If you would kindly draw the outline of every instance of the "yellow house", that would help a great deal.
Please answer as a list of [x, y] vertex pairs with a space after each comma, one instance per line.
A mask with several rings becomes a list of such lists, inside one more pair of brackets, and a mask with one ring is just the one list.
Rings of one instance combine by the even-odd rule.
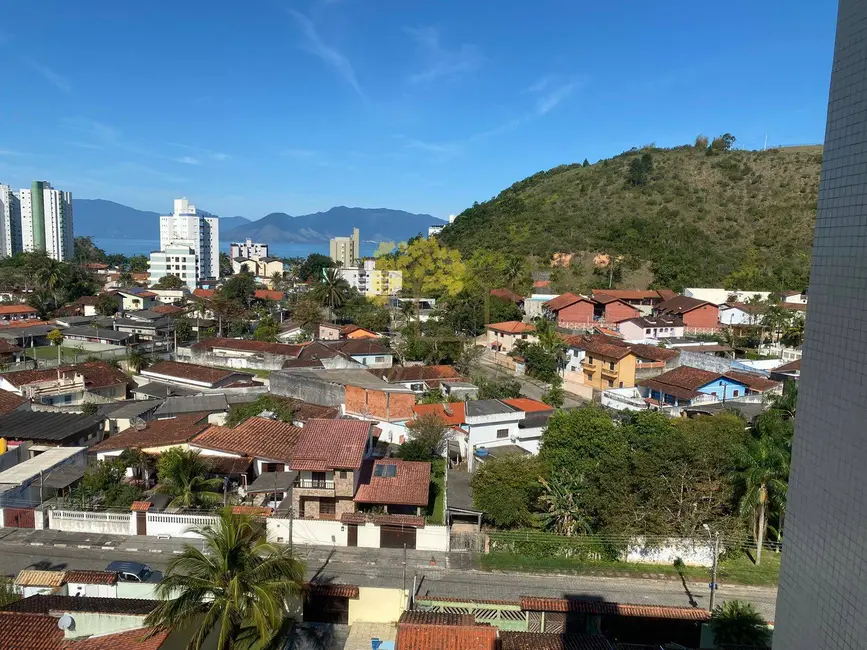
[[569, 345], [585, 354], [579, 365], [584, 376], [584, 383], [600, 391], [612, 388], [630, 388], [635, 386], [636, 361], [637, 357], [629, 347], [604, 342], [594, 337], [570, 337]]
[[366, 291], [366, 295], [370, 297], [396, 295], [402, 288], [402, 271], [395, 270], [372, 269], [374, 270], [367, 271], [369, 280]]
[[512, 351], [516, 343], [521, 340], [525, 340], [531, 343], [535, 343], [537, 339], [535, 335], [535, 326], [531, 324], [518, 321], [507, 321], [487, 325], [487, 347], [493, 350], [506, 354]]

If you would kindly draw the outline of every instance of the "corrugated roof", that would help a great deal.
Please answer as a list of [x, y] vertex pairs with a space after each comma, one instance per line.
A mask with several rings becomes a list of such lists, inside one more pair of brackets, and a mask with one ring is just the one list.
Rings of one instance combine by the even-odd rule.
[[472, 400], [465, 403], [465, 412], [466, 418], [502, 414], [516, 413], [519, 409], [496, 399], [487, 399], [485, 400]]
[[38, 383], [56, 380], [60, 374], [77, 372], [83, 376], [87, 388], [101, 388], [129, 383], [130, 379], [127, 375], [103, 361], [91, 361], [73, 365], [67, 365], [57, 368], [38, 370], [25, 370], [3, 373], [0, 376], [14, 386], [19, 387], [34, 383]]
[[602, 635], [541, 633], [535, 632], [512, 632], [502, 631], [500, 635], [500, 650], [612, 650], [614, 646]]
[[737, 371], [731, 370], [725, 373], [728, 378], [738, 381], [744, 384], [754, 391], [759, 392], [766, 392], [780, 387], [780, 383], [769, 379], [763, 376], [754, 373]]
[[18, 440], [33, 440], [57, 442], [61, 442], [69, 438], [73, 438], [91, 429], [95, 430], [106, 417], [98, 413], [92, 415], [77, 413], [29, 411], [17, 410], [0, 417], [0, 436]]
[[355, 599], [359, 598], [360, 590], [357, 585], [330, 583], [311, 583], [308, 588], [311, 595], [326, 597]]
[[460, 626], [475, 625], [475, 617], [471, 614], [467, 614], [427, 611], [414, 611], [404, 611], [401, 615], [398, 622], [400, 624], [433, 625]]
[[543, 308], [552, 312], [556, 312], [564, 308], [583, 300], [584, 301], [593, 302], [582, 296], [571, 293], [565, 293], [543, 304]]
[[19, 572], [15, 579], [14, 584], [20, 587], [59, 587], [63, 585], [64, 581], [64, 571], [51, 571], [26, 569]]
[[155, 413], [157, 417], [163, 417], [193, 413], [215, 413], [227, 411], [229, 406], [226, 396], [222, 393], [211, 393], [213, 394], [171, 397], [166, 398], [162, 404], [156, 409]]
[[36, 595], [2, 606], [1, 611], [10, 612], [46, 614], [50, 612], [87, 612], [113, 614], [148, 615], [157, 605], [159, 601], [130, 598], [96, 597], [49, 595]]
[[678, 315], [686, 313], [695, 309], [710, 305], [715, 307], [712, 303], [694, 298], [685, 296], [676, 296], [657, 305], [655, 309], [658, 314]]

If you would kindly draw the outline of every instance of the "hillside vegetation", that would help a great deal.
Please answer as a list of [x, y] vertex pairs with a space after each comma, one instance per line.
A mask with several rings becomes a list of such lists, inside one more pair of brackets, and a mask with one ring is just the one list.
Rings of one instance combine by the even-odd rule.
[[467, 256], [480, 249], [538, 257], [540, 266], [546, 266], [554, 253], [576, 253], [576, 260], [587, 260], [602, 252], [617, 260], [614, 278], [630, 276], [630, 272], [645, 268], [645, 283], [673, 288], [727, 284], [728, 288], [777, 290], [806, 288], [822, 155], [821, 146], [784, 148], [761, 151], [709, 149], [701, 139], [696, 146], [636, 149], [597, 163], [560, 166], [519, 181], [489, 201], [474, 204], [439, 236], [442, 242]]

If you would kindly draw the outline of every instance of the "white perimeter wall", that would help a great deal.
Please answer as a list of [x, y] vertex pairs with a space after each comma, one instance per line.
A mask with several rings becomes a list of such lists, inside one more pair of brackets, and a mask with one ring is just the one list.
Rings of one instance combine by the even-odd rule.
[[[126, 535], [135, 534], [133, 519], [130, 513], [87, 512], [58, 510], [48, 510], [49, 529], [69, 532], [84, 532], [104, 534]], [[37, 520], [41, 513], [37, 513]]]

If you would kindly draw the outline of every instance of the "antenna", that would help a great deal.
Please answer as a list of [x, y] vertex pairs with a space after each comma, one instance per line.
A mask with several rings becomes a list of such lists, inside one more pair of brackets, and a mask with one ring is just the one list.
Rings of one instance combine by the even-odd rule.
[[133, 428], [138, 431], [142, 431], [147, 428], [147, 424], [144, 420], [139, 417], [134, 417], [131, 422]]
[[57, 624], [60, 630], [74, 630], [75, 626], [74, 620], [69, 614], [65, 614], [59, 618]]

